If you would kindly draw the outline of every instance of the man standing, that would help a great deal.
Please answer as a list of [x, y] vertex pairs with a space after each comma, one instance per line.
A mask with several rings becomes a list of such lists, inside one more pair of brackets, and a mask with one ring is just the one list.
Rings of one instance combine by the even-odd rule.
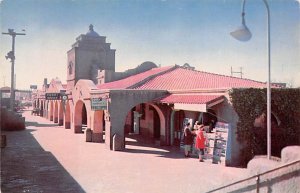
[[190, 157], [191, 147], [193, 143], [193, 135], [190, 129], [190, 123], [187, 123], [184, 130], [184, 141], [185, 153], [185, 157]]

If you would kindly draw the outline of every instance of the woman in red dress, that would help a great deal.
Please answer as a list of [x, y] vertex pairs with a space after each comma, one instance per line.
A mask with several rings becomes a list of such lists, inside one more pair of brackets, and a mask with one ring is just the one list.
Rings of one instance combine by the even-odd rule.
[[204, 131], [204, 125], [199, 125], [198, 127], [198, 131], [195, 133], [197, 134], [196, 139], [195, 148], [197, 149], [199, 157], [199, 161], [202, 162], [203, 162], [203, 158], [205, 146], [205, 142], [206, 140], [204, 136], [203, 129]]

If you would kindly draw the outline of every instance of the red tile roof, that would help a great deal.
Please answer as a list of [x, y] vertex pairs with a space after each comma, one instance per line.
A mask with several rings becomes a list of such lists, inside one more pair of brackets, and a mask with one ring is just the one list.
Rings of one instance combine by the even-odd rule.
[[191, 70], [177, 66], [166, 66], [168, 67], [154, 68], [145, 72], [120, 80], [103, 84], [96, 86], [100, 89], [124, 89], [128, 88], [137, 89], [162, 90], [179, 90], [202, 89], [219, 89], [242, 88], [261, 88], [266, 87], [265, 83], [252, 80], [228, 76], [205, 72], [193, 70]]
[[194, 104], [205, 104], [217, 101], [224, 98], [224, 96], [222, 95], [209, 95], [191, 94], [171, 94], [156, 100], [157, 102], [173, 104], [173, 103], [177, 103]]
[[171, 69], [172, 68], [174, 68], [174, 66], [168, 66], [166, 67], [154, 68], [145, 72], [140, 73], [120, 80], [107, 83], [96, 86], [101, 89], [124, 89], [129, 88], [134, 85], [141, 82], [142, 81], [151, 76], [163, 73]]
[[186, 69], [178, 67], [173, 70], [161, 75], [157, 76], [138, 87], [135, 89], [155, 89], [168, 90], [203, 89], [210, 89], [233, 88], [248, 88], [246, 87], [259, 88], [266, 87], [266, 84], [264, 83], [252, 80], [239, 78], [216, 74], [205, 72], [193, 70]]

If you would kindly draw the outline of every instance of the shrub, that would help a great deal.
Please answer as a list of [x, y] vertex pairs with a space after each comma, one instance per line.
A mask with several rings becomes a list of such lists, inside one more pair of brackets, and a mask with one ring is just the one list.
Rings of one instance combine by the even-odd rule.
[[[251, 159], [256, 155], [266, 154], [267, 150], [267, 128], [254, 128], [254, 120], [262, 114], [267, 114], [267, 89], [261, 89], [249, 88], [247, 89], [232, 89], [230, 93], [230, 99], [235, 110], [239, 117], [237, 125], [237, 135], [240, 143], [245, 144], [241, 151], [241, 165], [246, 165], [250, 159]], [[272, 127], [271, 134], [271, 143], [272, 141], [271, 152], [272, 156], [280, 157], [280, 152], [283, 147], [290, 145], [300, 145], [300, 89], [285, 89], [271, 89], [271, 108], [272, 114], [277, 116], [280, 121], [280, 125], [276, 128]]]

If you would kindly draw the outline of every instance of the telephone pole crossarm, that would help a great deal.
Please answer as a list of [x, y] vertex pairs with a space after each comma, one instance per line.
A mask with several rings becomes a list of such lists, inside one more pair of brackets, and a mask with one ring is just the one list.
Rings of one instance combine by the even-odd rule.
[[15, 86], [14, 75], [15, 77], [14, 72], [15, 54], [15, 37], [18, 35], [27, 35], [24, 33], [18, 33], [13, 30], [15, 29], [8, 29], [8, 32], [2, 32], [3, 35], [8, 35], [12, 36], [12, 50], [8, 52], [7, 56], [5, 56], [6, 58], [11, 60], [11, 87], [10, 92], [11, 90], [10, 99], [10, 108], [13, 112], [14, 108], [15, 98], [15, 94], [14, 89], [15, 91], [14, 84]]

